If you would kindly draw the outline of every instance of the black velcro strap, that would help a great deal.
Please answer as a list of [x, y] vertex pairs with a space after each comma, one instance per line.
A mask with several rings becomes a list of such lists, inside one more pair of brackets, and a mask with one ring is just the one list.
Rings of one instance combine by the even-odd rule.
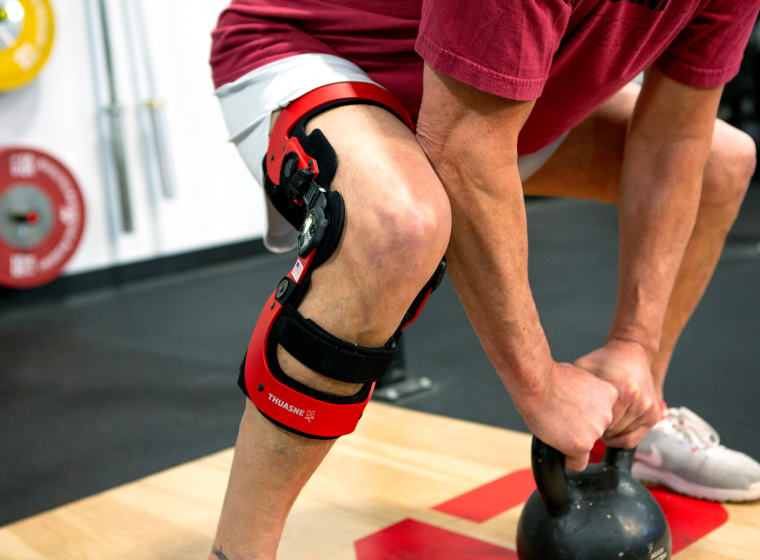
[[362, 347], [339, 339], [318, 326], [315, 322], [304, 318], [290, 306], [286, 306], [276, 322], [273, 332], [283, 348], [302, 364], [319, 373], [336, 380], [351, 383], [367, 383], [379, 380], [387, 373], [397, 353], [396, 342], [393, 338], [382, 347]]

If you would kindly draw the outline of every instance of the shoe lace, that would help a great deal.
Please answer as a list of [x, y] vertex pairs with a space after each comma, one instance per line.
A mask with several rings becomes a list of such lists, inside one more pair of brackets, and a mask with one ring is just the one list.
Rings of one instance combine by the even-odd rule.
[[673, 431], [679, 439], [687, 439], [696, 447], [705, 451], [708, 455], [712, 455], [724, 447], [720, 443], [720, 439], [716, 430], [703, 419], [691, 410], [685, 407], [679, 408], [669, 408], [667, 417], [665, 419]]

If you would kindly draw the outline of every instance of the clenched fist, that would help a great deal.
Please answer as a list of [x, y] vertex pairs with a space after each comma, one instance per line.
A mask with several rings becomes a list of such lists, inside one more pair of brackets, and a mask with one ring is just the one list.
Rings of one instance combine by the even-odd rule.
[[611, 384], [588, 372], [569, 364], [553, 362], [549, 373], [544, 376], [540, 386], [529, 391], [511, 391], [514, 402], [534, 435], [565, 455], [565, 468], [582, 471], [587, 465], [590, 452], [594, 444], [605, 432], [613, 419], [613, 407], [618, 399], [617, 391]]
[[617, 388], [618, 397], [613, 409], [612, 422], [604, 433], [603, 441], [610, 446], [624, 448], [634, 448], [646, 434], [662, 417], [660, 403], [655, 389], [651, 372], [651, 365], [647, 354], [642, 346], [634, 342], [611, 339], [601, 348], [575, 361], [575, 365], [588, 371]]

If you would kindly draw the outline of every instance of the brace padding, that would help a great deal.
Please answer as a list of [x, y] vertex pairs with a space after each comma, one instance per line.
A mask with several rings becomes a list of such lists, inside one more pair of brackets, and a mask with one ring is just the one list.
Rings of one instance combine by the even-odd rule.
[[296, 124], [292, 130], [292, 135], [298, 139], [306, 154], [318, 162], [319, 174], [315, 180], [318, 185], [328, 190], [337, 170], [338, 162], [336, 153], [327, 139], [320, 129], [315, 129], [308, 135], [306, 135], [305, 126], [309, 119], [314, 118], [310, 115], [307, 115]]

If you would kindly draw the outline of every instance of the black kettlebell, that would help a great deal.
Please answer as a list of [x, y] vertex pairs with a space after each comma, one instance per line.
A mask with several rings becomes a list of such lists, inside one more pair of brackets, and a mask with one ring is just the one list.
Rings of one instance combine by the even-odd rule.
[[519, 560], [667, 560], [671, 558], [671, 535], [666, 519], [658, 503], [647, 489], [630, 475], [635, 450], [608, 448], [602, 463], [589, 465], [583, 472], [565, 471], [563, 454], [534, 437], [532, 444], [532, 469], [537, 487], [522, 509], [517, 532], [517, 552]]

